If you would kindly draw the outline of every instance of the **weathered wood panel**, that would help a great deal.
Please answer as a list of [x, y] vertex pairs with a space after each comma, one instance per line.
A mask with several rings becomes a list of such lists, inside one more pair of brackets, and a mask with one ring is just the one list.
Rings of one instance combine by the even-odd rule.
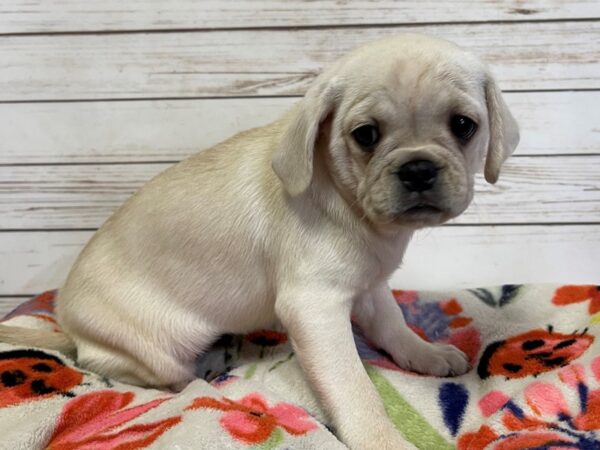
[[295, 102], [298, 98], [250, 98], [246, 99], [207, 99], [203, 100], [108, 102], [0, 104], [0, 135], [3, 139], [0, 143], [0, 164], [107, 162], [142, 161], [168, 161], [179, 160], [195, 152], [213, 145], [245, 129], [265, 124], [275, 119]]
[[4, 0], [0, 8], [0, 33], [36, 33], [51, 32], [145, 30], [154, 29], [190, 29], [318, 26], [324, 25], [383, 24], [449, 22], [505, 21], [596, 18], [600, 17], [600, 6], [596, 0], [565, 1], [561, 0], [503, 0], [458, 0], [450, 2], [444, 0], [412, 1], [377, 0], [365, 1], [346, 0], [294, 1], [285, 0], [257, 1], [204, 1], [190, 0], [164, 1], [132, 0], [125, 3], [119, 0], [104, 0], [100, 2], [85, 0]]
[[29, 294], [35, 294], [61, 285], [65, 277], [83, 246], [91, 236], [91, 232], [2, 232], [0, 236], [0, 295], [8, 296]]
[[[142, 162], [179, 160], [197, 151], [211, 146], [242, 130], [267, 123], [275, 119], [295, 102], [298, 98], [244, 98], [240, 99], [204, 99], [200, 100], [48, 103], [0, 104], [0, 164], [126, 162]], [[530, 93], [506, 93], [506, 99], [520, 123], [522, 139], [517, 153], [521, 155], [562, 154], [574, 153], [581, 154], [600, 153], [600, 129], [597, 119], [600, 115], [600, 92], [534, 92]]]
[[223, 96], [289, 95], [302, 93], [319, 70], [356, 46], [380, 37], [403, 31], [426, 32], [453, 40], [485, 58], [493, 67], [504, 90], [600, 88], [600, 21], [584, 22], [511, 23], [437, 26], [385, 27], [234, 31], [97, 35], [30, 36], [3, 37], [1, 41], [0, 101], [33, 100]]
[[0, 168], [0, 191], [0, 205], [0, 229], [91, 228], [97, 227], [127, 198], [146, 181], [170, 165], [168, 164], [118, 164], [120, 165], [46, 166], [34, 166], [4, 167]]
[[438, 229], [422, 231], [416, 235], [408, 249], [401, 269], [394, 274], [391, 280], [393, 286], [415, 289], [434, 289], [461, 288], [488, 285], [532, 283], [572, 283], [597, 284], [600, 280], [600, 264], [596, 253], [600, 250], [600, 225], [588, 226], [516, 226], [478, 227], [443, 227]]
[[[63, 229], [96, 228], [145, 181], [166, 168], [168, 164], [113, 164], [107, 165], [11, 166], [0, 167], [0, 229]], [[475, 199], [471, 207], [455, 221], [464, 224], [525, 223], [565, 223], [600, 222], [600, 155], [595, 156], [520, 157], [512, 158], [507, 164], [498, 183], [494, 186], [486, 184], [479, 176]]]
[[[580, 226], [505, 226], [443, 227], [419, 232], [409, 247], [403, 266], [391, 279], [394, 287], [434, 289], [452, 287], [479, 286], [513, 282], [598, 283], [600, 279], [597, 255], [600, 251], [600, 225], [584, 225]], [[32, 294], [60, 286], [81, 248], [91, 236], [91, 232], [0, 232], [0, 295]]]
[[[270, 121], [297, 99], [268, 97], [301, 95], [317, 72], [356, 45], [396, 32], [413, 31], [430, 33], [456, 41], [489, 60], [505, 91], [600, 89], [600, 21], [600, 3], [596, 0], [481, 0], [367, 1], [325, 0], [294, 2], [284, 0], [166, 1], [4, 0], [0, 5], [0, 36], [0, 59], [0, 101], [142, 99], [156, 101], [0, 104], [0, 164], [19, 165], [0, 167], [0, 229], [66, 228], [64, 232], [0, 232], [0, 315], [23, 300], [15, 295], [30, 294], [59, 285], [78, 251], [92, 233], [68, 229], [97, 227], [129, 194], [166, 165], [136, 163], [178, 160], [244, 129]], [[599, 91], [587, 92], [510, 92], [506, 96], [522, 126], [521, 155], [538, 155], [511, 159], [498, 187], [479, 184], [480, 194], [459, 224], [592, 222], [598, 225], [524, 226], [459, 226], [423, 231], [409, 249], [404, 269], [394, 276], [395, 286], [431, 288], [513, 282], [599, 282], [600, 220], [600, 164]], [[563, 154], [588, 154], [576, 157], [546, 156]], [[233, 97], [247, 98], [191, 99], [197, 97]], [[75, 162], [85, 165], [45, 166]], [[135, 164], [89, 165], [118, 162]]]

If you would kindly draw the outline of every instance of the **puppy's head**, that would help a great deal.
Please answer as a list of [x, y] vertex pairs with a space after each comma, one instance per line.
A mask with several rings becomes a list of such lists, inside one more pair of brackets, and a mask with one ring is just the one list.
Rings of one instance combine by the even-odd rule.
[[[502, 162], [514, 151], [519, 139], [518, 127], [502, 98], [500, 91], [485, 65], [471, 54], [446, 41], [426, 36], [410, 34], [385, 39], [358, 49], [339, 61], [317, 78], [299, 105], [273, 159], [273, 167], [290, 196], [298, 195], [306, 190], [313, 180], [316, 161], [323, 161], [330, 178], [342, 195], [373, 223], [418, 227], [438, 224], [458, 215], [467, 208], [473, 195], [474, 175], [485, 158], [485, 178], [491, 183], [496, 183]], [[323, 152], [323, 158], [315, 158], [316, 152]]]

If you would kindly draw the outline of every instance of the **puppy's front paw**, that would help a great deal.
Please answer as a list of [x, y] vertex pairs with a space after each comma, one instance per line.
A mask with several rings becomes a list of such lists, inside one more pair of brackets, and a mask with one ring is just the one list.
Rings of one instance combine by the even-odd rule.
[[440, 377], [461, 375], [465, 373], [469, 370], [469, 363], [466, 355], [460, 350], [453, 345], [441, 344], [435, 344], [424, 342], [419, 342], [418, 345], [407, 345], [400, 351], [396, 351], [393, 356], [396, 363], [401, 367], [408, 370], [412, 370], [423, 374], [432, 375]]

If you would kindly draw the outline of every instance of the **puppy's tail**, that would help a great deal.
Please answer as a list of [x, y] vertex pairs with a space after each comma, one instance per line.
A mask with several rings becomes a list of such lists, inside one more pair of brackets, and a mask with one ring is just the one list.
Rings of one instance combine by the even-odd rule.
[[76, 354], [76, 347], [74, 342], [65, 334], [61, 332], [56, 332], [3, 325], [0, 324], [0, 342], [15, 345], [37, 347], [58, 351], [69, 357], [74, 358]]

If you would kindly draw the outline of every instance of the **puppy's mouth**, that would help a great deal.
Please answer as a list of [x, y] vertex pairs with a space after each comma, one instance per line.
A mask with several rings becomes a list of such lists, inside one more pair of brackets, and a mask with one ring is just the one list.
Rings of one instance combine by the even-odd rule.
[[402, 223], [419, 228], [421, 227], [437, 225], [447, 220], [448, 216], [448, 211], [435, 204], [426, 202], [420, 202], [411, 205], [402, 210], [398, 217], [399, 221]]
[[402, 213], [404, 215], [424, 215], [437, 214], [442, 213], [442, 210], [438, 207], [432, 204], [426, 203], [418, 203], [414, 205], [405, 209]]

